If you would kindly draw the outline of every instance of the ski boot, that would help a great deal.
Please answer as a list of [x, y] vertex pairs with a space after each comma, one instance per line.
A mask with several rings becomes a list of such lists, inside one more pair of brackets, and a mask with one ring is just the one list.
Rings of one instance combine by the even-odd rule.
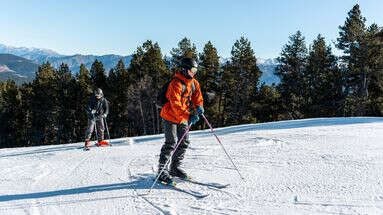
[[180, 178], [181, 179], [185, 180], [190, 179], [184, 170], [183, 170], [178, 166], [174, 166], [172, 165], [170, 170], [169, 173], [171, 176]]
[[[169, 174], [165, 169], [161, 174], [158, 179], [159, 182], [165, 184], [169, 185], [173, 185], [174, 187], [175, 183]], [[160, 171], [159, 172], [160, 174]]]
[[85, 148], [89, 148], [90, 144], [90, 141], [89, 140], [85, 140], [85, 145], [84, 146]]

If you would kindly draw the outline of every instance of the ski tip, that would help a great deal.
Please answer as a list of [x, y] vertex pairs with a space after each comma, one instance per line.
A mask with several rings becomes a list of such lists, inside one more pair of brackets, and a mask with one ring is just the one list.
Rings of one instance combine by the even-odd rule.
[[210, 186], [220, 189], [225, 188], [230, 186], [230, 184], [225, 184], [213, 183], [208, 185], [210, 185]]
[[226, 188], [230, 186], [230, 184], [227, 184], [219, 186], [220, 189]]
[[209, 196], [209, 194], [202, 194], [204, 195], [194, 196], [198, 199], [202, 199]]

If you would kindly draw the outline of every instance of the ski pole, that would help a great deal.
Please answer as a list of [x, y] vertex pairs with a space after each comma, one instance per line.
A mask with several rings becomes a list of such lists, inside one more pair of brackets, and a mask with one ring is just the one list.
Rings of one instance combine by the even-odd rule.
[[97, 125], [97, 121], [94, 115], [93, 114], [93, 118], [95, 125], [94, 124], [95, 128], [96, 140], [96, 146], [98, 143], [98, 136]]
[[186, 128], [186, 129], [183, 135], [178, 142], [173, 150], [170, 154], [169, 159], [168, 157], [167, 161], [162, 169], [157, 176], [154, 182], [150, 188], [147, 194], [149, 194], [154, 186], [158, 180], [160, 176], [168, 165], [169, 165], [170, 160], [172, 157], [174, 153], [184, 138], [189, 132], [191, 125], [188, 125]]
[[230, 160], [234, 167], [238, 173], [242, 180], [245, 180], [243, 176], [242, 176], [240, 172], [234, 163], [231, 157], [230, 157], [222, 143], [218, 137], [215, 133], [211, 125], [208, 121], [206, 117], [205, 118], [204, 114], [201, 114], [201, 115], [204, 119], [206, 123], [207, 123], [211, 130], [211, 133], [215, 136], [217, 140], [220, 144], [222, 148]]
[[109, 132], [108, 126], [107, 123], [106, 118], [104, 118], [105, 125], [109, 140], [109, 143], [111, 147], [111, 138]]

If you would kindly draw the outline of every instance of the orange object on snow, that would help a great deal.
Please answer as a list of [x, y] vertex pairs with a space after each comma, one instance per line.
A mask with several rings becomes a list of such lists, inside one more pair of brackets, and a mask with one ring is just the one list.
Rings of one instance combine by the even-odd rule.
[[101, 147], [105, 146], [109, 146], [110, 145], [108, 141], [104, 140], [100, 141], [97, 143], [97, 146]]
[[[203, 99], [201, 91], [200, 86], [197, 80], [193, 78], [192, 79], [188, 79], [179, 72], [177, 72], [174, 77], [175, 77], [170, 83], [167, 91], [166, 96], [169, 101], [163, 106], [160, 114], [163, 119], [173, 122], [178, 124], [182, 122], [188, 122], [190, 114], [189, 108], [195, 109], [198, 106], [203, 106]], [[179, 80], [182, 80], [185, 84], [186, 90], [183, 92], [182, 82]], [[192, 87], [193, 82], [196, 90], [193, 93]], [[189, 107], [190, 103], [191, 101], [194, 107]]]

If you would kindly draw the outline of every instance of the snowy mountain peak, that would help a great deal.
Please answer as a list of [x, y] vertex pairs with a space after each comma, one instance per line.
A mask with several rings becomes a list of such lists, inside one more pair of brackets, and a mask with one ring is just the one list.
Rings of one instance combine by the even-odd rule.
[[0, 73], [3, 72], [14, 72], [15, 74], [15, 71], [14, 71], [10, 69], [9, 69], [7, 65], [1, 65], [0, 63]]
[[257, 61], [258, 64], [267, 65], [277, 65], [278, 63], [276, 58], [258, 58]]
[[26, 55], [30, 56], [31, 55], [43, 55], [51, 57], [57, 57], [62, 56], [62, 55], [52, 50], [48, 49], [37, 48], [21, 47], [7, 46], [3, 44], [0, 44], [0, 53], [5, 53], [12, 54], [23, 57]]

